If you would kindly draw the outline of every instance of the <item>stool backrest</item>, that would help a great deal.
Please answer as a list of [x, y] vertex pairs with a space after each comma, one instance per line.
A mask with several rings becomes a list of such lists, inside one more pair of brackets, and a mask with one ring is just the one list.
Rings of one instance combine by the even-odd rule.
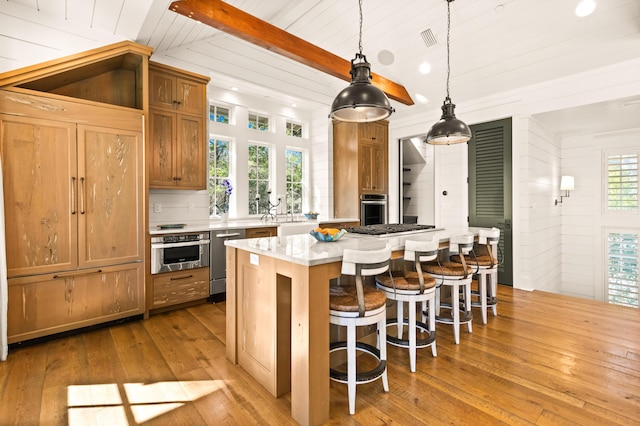
[[415, 262], [416, 258], [416, 252], [419, 256], [419, 262], [425, 262], [434, 260], [438, 257], [439, 244], [439, 240], [432, 240], [421, 241], [417, 240], [408, 240], [405, 242], [404, 259], [407, 261]]
[[463, 234], [461, 235], [454, 235], [449, 238], [449, 249], [450, 253], [455, 254], [465, 255], [470, 253], [473, 249], [474, 237], [472, 234]]
[[385, 248], [378, 250], [364, 250], [344, 249], [342, 263], [342, 274], [355, 276], [357, 269], [356, 265], [360, 265], [362, 276], [370, 276], [380, 274], [388, 270], [391, 256], [391, 248], [388, 244]]
[[490, 229], [480, 229], [479, 234], [478, 243], [486, 245], [497, 245], [499, 241], [500, 233], [500, 229], [494, 227]]

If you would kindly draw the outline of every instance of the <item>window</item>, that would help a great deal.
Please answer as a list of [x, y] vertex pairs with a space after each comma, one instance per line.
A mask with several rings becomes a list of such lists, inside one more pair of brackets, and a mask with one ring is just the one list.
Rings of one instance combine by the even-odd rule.
[[248, 149], [248, 176], [249, 180], [248, 184], [249, 196], [248, 205], [249, 203], [249, 214], [261, 214], [266, 213], [266, 207], [263, 207], [269, 198], [269, 192], [270, 188], [269, 183], [270, 178], [269, 159], [269, 148], [263, 145], [249, 144]]
[[215, 122], [228, 124], [230, 115], [229, 114], [229, 108], [216, 105], [210, 105], [210, 120]]
[[230, 182], [230, 141], [219, 139], [210, 139], [209, 146], [209, 188], [210, 210], [210, 215], [217, 215], [229, 211], [229, 190], [224, 181]]
[[248, 128], [252, 129], [256, 129], [262, 131], [269, 131], [269, 118], [253, 113], [249, 113], [248, 120]]
[[288, 149], [286, 151], [286, 191], [288, 195], [287, 198], [287, 212], [296, 213], [302, 213], [303, 195], [302, 188], [303, 190], [303, 154], [299, 151]]
[[609, 303], [640, 308], [639, 297], [638, 267], [639, 255], [639, 240], [640, 232], [635, 232], [627, 230], [607, 230], [607, 255], [608, 259], [607, 278], [607, 299]]
[[287, 120], [286, 123], [286, 133], [288, 136], [299, 137], [297, 138], [302, 138], [302, 125], [297, 123], [291, 122]]
[[606, 195], [608, 211], [629, 211], [636, 212], [638, 209], [638, 152], [634, 153], [609, 154], [607, 158], [607, 193]]

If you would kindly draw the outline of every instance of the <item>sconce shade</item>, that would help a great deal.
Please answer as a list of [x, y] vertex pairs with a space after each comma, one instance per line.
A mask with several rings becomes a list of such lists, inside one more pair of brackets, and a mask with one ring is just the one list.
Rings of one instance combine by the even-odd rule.
[[574, 190], [574, 177], [572, 176], [562, 176], [561, 178], [561, 182], [560, 189], [562, 190], [569, 191]]
[[440, 120], [431, 127], [427, 135], [426, 140], [427, 144], [440, 145], [447, 145], [467, 142], [471, 138], [472, 134], [470, 129], [466, 123], [456, 118], [454, 111], [455, 106], [447, 96], [442, 106], [442, 115]]
[[352, 83], [339, 93], [332, 104], [330, 118], [348, 122], [369, 122], [381, 120], [390, 116], [394, 111], [386, 95], [379, 89], [371, 84], [371, 78], [370, 65], [367, 61], [365, 55], [357, 53], [355, 58], [351, 62], [351, 68], [350, 73], [352, 77]]

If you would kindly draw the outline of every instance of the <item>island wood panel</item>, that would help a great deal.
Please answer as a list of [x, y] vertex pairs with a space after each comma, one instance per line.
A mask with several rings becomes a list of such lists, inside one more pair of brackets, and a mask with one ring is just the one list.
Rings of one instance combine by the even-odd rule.
[[8, 279], [8, 343], [26, 340], [142, 313], [144, 309], [143, 287], [144, 283], [143, 262], [58, 273]]

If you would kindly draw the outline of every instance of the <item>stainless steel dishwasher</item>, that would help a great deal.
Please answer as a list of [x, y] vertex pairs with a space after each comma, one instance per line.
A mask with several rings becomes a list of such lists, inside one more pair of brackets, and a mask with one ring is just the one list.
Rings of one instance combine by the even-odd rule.
[[241, 239], [245, 238], [245, 229], [222, 229], [220, 230], [212, 230], [210, 237], [210, 298], [212, 302], [218, 302], [226, 299], [226, 249], [224, 242], [231, 239]]

